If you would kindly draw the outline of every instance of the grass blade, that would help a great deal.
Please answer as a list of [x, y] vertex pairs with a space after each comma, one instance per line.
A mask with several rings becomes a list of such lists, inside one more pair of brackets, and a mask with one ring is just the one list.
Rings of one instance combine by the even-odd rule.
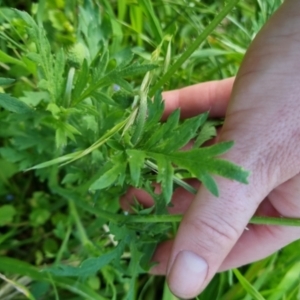
[[224, 8], [213, 20], [203, 31], [189, 47], [178, 59], [169, 69], [166, 73], [152, 88], [149, 93], [151, 97], [155, 94], [155, 92], [165, 84], [174, 74], [182, 65], [193, 53], [200, 45], [209, 35], [220, 23], [227, 15], [239, 1], [240, 0], [231, 0], [228, 5], [224, 7]]
[[0, 273], [0, 278], [4, 281], [11, 285], [18, 291], [22, 294], [28, 299], [31, 300], [35, 300], [35, 298], [25, 286], [15, 281], [9, 279], [4, 275]]
[[236, 269], [233, 269], [233, 271], [235, 275], [239, 281], [240, 283], [244, 288], [253, 298], [253, 299], [258, 300], [265, 300], [265, 299], [257, 290], [254, 286], [250, 284], [246, 278]]
[[139, 0], [138, 2], [142, 7], [150, 23], [150, 26], [153, 32], [153, 34], [157, 44], [158, 44], [162, 41], [163, 37], [163, 35], [159, 20], [157, 18], [154, 12], [153, 7], [150, 1], [148, 0]]
[[279, 300], [284, 299], [286, 295], [291, 289], [297, 285], [299, 285], [300, 271], [300, 262], [296, 263], [288, 270], [283, 278], [279, 284], [274, 290], [274, 291], [271, 296], [268, 297], [267, 300]]

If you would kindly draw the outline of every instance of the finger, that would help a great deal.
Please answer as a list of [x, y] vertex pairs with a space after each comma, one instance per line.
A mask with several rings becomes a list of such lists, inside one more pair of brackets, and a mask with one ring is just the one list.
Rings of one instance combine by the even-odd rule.
[[[285, 1], [282, 7], [261, 33], [256, 38], [245, 58], [243, 65], [236, 80], [220, 140], [235, 140], [235, 148], [222, 157], [241, 165], [252, 172], [249, 178], [249, 185], [244, 185], [224, 179], [216, 178], [221, 195], [218, 199], [201, 187], [198, 194], [185, 215], [180, 225], [178, 233], [173, 245], [168, 266], [168, 283], [173, 293], [182, 298], [191, 298], [200, 293], [210, 281], [241, 236], [249, 220], [261, 202], [274, 188], [296, 175], [300, 171], [299, 138], [300, 122], [298, 117], [300, 113], [298, 84], [300, 77], [298, 69], [294, 63], [299, 61], [299, 53], [295, 50], [299, 45], [299, 38], [290, 38], [289, 33], [300, 26], [299, 18], [294, 13], [293, 2]], [[284, 62], [280, 58], [283, 53], [289, 53]], [[282, 35], [278, 37], [278, 28]]]
[[[249, 224], [244, 230], [241, 236], [228, 255], [223, 262], [218, 270], [220, 272], [239, 267], [266, 257], [290, 243], [300, 238], [300, 227], [294, 227], [273, 226], [261, 225], [255, 225]], [[152, 259], [156, 264], [150, 271], [151, 274], [158, 275], [165, 275], [167, 271], [167, 265], [174, 240], [169, 240], [160, 244], [157, 248]], [[267, 198], [260, 206], [255, 215], [273, 217], [280, 217], [281, 215], [274, 207]], [[299, 208], [292, 214], [284, 217], [299, 217]], [[299, 200], [300, 193], [298, 193], [298, 198]], [[281, 198], [282, 203], [285, 199]]]
[[[255, 225], [249, 224], [244, 230], [241, 236], [221, 265], [218, 271], [220, 272], [239, 267], [266, 257], [290, 243], [300, 238], [300, 227], [271, 226], [263, 225]], [[299, 218], [300, 214], [300, 202], [297, 200], [300, 199], [300, 174], [287, 181], [272, 191], [268, 197], [260, 205], [255, 213], [256, 216], [263, 216], [280, 218], [282, 216], [290, 218]], [[158, 263], [151, 269], [151, 273], [157, 275], [165, 275], [167, 271], [167, 264], [174, 240], [169, 240], [159, 245], [153, 257], [153, 262]]]
[[[132, 207], [135, 203], [136, 199], [143, 207], [147, 208], [153, 206], [154, 202], [153, 199], [150, 194], [143, 190], [138, 188], [130, 187], [125, 195], [123, 195], [120, 199], [120, 205], [123, 210], [129, 212], [133, 212]], [[160, 190], [160, 186], [157, 184], [155, 184], [155, 190], [158, 194]]]
[[[249, 225], [247, 230], [245, 230], [238, 242], [233, 248], [220, 267], [219, 271], [227, 270], [231, 268], [235, 268], [263, 258], [271, 254], [292, 242], [300, 238], [300, 227], [271, 226], [261, 225]], [[266, 216], [270, 216], [279, 218], [283, 216], [287, 218], [299, 218], [300, 214], [300, 204], [299, 200], [300, 196], [300, 175], [297, 175], [272, 191], [268, 197], [259, 208], [256, 215]]]
[[192, 117], [204, 112], [209, 111], [211, 117], [223, 117], [226, 111], [227, 105], [229, 101], [233, 84], [235, 78], [232, 77], [227, 79], [216, 81], [212, 81], [198, 84], [176, 90], [164, 92], [163, 94], [163, 98], [165, 101], [165, 111], [162, 119], [166, 119], [169, 114], [173, 111], [180, 107], [181, 111], [181, 117], [184, 118]]
[[171, 252], [173, 244], [173, 240], [168, 240], [158, 245], [152, 258], [152, 262], [156, 264], [150, 269], [150, 274], [157, 275], [166, 275], [167, 271], [167, 266], [169, 258], [169, 256]]

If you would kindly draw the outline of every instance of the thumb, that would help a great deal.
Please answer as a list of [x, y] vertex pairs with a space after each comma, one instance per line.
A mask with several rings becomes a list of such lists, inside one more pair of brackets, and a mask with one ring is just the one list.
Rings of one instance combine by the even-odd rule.
[[[213, 277], [220, 267], [222, 263], [241, 235], [246, 227], [250, 218], [252, 217], [261, 201], [269, 192], [261, 186], [258, 190], [253, 181], [253, 174], [252, 172], [249, 185], [244, 185], [224, 179], [217, 180], [221, 196], [218, 198], [209, 193], [205, 188], [201, 188], [182, 221], [174, 243], [169, 261], [167, 275], [169, 287], [174, 294], [181, 298], [187, 299], [197, 296], [205, 287]], [[249, 165], [248, 169], [252, 169]]]

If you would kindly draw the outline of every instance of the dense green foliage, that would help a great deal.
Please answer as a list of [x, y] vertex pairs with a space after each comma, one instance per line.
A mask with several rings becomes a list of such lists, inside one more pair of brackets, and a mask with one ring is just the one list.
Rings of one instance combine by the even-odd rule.
[[[33, 4], [29, 1], [2, 1], [0, 12], [1, 29], [0, 34], [0, 220], [0, 277], [3, 281], [0, 290], [0, 299], [175, 299], [170, 293], [163, 279], [147, 275], [150, 265], [149, 261], [158, 242], [174, 236], [178, 224], [175, 219], [169, 219], [167, 210], [174, 189], [180, 186], [194, 192], [185, 182], [186, 178], [197, 178], [215, 195], [220, 194], [212, 175], [218, 175], [246, 183], [248, 172], [238, 166], [217, 157], [234, 146], [231, 141], [208, 147], [200, 147], [215, 134], [215, 127], [222, 122], [209, 120], [206, 113], [184, 121], [180, 121], [180, 111], [173, 112], [165, 123], [160, 120], [164, 109], [161, 91], [208, 80], [224, 78], [235, 75], [249, 44], [257, 32], [281, 1], [228, 1], [227, 6], [221, 1], [169, 1], [47, 0], [41, 0]], [[287, 248], [281, 253], [243, 269], [218, 275], [198, 299], [298, 299], [299, 259], [294, 252], [296, 244]], [[136, 203], [133, 208], [133, 214], [127, 215], [120, 209], [119, 200], [131, 185], [143, 189], [153, 197], [156, 205], [147, 209]], [[193, 148], [183, 152], [179, 150], [192, 139], [196, 140]], [[156, 194], [153, 182], [160, 182], [163, 193]]]

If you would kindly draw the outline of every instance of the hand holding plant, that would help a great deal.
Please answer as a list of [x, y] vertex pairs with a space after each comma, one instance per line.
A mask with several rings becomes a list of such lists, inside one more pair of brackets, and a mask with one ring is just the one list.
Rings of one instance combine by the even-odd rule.
[[[185, 214], [174, 242], [166, 242], [158, 248], [154, 260], [160, 262], [160, 266], [155, 267], [154, 272], [166, 272], [171, 290], [181, 298], [189, 298], [197, 295], [208, 283], [216, 272], [243, 265], [262, 258], [268, 255], [299, 238], [300, 228], [248, 225], [250, 218], [254, 215], [263, 215], [273, 217], [285, 217], [296, 218], [300, 216], [299, 188], [300, 184], [300, 171], [299, 134], [300, 130], [299, 87], [300, 77], [299, 73], [300, 1], [286, 1], [270, 20], [258, 35], [249, 49], [234, 84], [226, 114], [224, 104], [228, 101], [226, 91], [223, 98], [217, 97], [219, 90], [224, 88], [222, 81], [210, 91], [210, 97], [202, 99], [202, 85], [192, 88], [187, 88], [180, 96], [190, 100], [185, 102], [181, 98], [177, 99], [178, 92], [170, 92], [166, 94], [167, 107], [176, 107], [178, 102], [184, 112], [202, 112], [201, 102], [212, 102], [212, 112], [215, 107], [222, 107], [222, 111], [225, 115], [225, 122], [219, 137], [219, 141], [235, 140], [235, 147], [223, 157], [252, 171], [248, 186], [224, 179], [218, 178], [217, 182], [222, 192], [218, 199], [201, 186], [194, 200], [187, 201], [180, 210]], [[177, 203], [176, 197], [181, 198], [184, 192], [179, 190], [174, 196], [173, 201]], [[225, 90], [230, 89], [230, 80]]]

